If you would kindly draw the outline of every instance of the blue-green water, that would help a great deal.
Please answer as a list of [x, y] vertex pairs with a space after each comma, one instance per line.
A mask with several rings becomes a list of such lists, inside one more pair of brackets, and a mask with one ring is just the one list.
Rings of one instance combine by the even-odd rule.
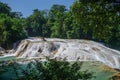
[[[16, 67], [17, 69], [16, 71], [18, 72], [19, 77], [22, 76], [22, 73], [19, 68], [17, 68], [18, 66], [22, 69], [25, 69], [26, 68], [26, 64], [13, 65], [15, 60], [15, 57], [11, 57], [13, 56], [9, 57], [0, 58], [0, 63], [1, 61], [0, 66], [0, 80], [7, 80], [14, 79], [12, 80], [16, 79], [16, 74], [14, 70], [15, 70]], [[93, 76], [95, 76], [95, 78], [90, 79], [93, 80], [109, 80], [109, 78], [114, 74], [118, 72], [112, 69], [109, 70], [109, 67], [108, 70], [103, 70], [102, 67], [104, 68], [105, 65], [99, 62], [94, 62], [86, 61], [88, 62], [83, 62], [81, 70], [84, 71], [84, 70], [88, 70], [89, 72], [93, 72]]]
[[17, 58], [14, 56], [10, 56], [6, 57], [0, 57], [0, 61], [6, 61], [11, 60], [15, 60]]

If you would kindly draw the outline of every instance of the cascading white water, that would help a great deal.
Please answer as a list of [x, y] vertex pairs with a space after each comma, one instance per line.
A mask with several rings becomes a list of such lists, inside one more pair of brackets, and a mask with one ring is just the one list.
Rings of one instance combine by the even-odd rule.
[[14, 54], [14, 56], [17, 56], [19, 58], [43, 58], [47, 57], [54, 58], [61, 60], [66, 59], [68, 61], [77, 61], [75, 60], [84, 61], [99, 61], [113, 68], [115, 68], [120, 69], [120, 52], [116, 50], [108, 48], [101, 44], [93, 41], [87, 40], [70, 39], [59, 39], [53, 38], [55, 39], [46, 38], [46, 40], [44, 40], [40, 38], [29, 38], [31, 39], [26, 39], [22, 41], [21, 42]]

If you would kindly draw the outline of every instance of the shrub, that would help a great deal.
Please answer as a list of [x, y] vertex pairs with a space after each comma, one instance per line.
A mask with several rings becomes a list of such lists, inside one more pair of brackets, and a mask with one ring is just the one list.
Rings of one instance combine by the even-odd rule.
[[19, 77], [19, 75], [16, 70], [16, 66], [15, 68], [15, 72], [17, 77], [17, 80], [87, 80], [93, 77], [92, 73], [87, 71], [81, 71], [81, 68], [82, 62], [70, 62], [72, 63], [65, 61], [57, 61], [54, 59], [49, 59], [46, 61], [37, 61], [36, 59], [36, 62], [32, 62], [28, 64], [26, 69], [23, 69], [19, 67], [19, 69], [23, 70], [22, 71], [23, 77]]

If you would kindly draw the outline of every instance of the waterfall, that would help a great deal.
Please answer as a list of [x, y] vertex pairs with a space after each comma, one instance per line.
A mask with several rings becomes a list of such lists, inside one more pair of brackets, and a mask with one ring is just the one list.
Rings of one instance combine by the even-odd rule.
[[87, 40], [71, 39], [66, 39], [50, 38], [46, 38], [45, 40], [41, 38], [37, 38], [31, 37], [31, 38], [23, 40], [21, 42], [17, 48], [14, 53], [14, 57], [15, 56], [18, 58], [43, 58], [45, 59], [46, 57], [55, 58], [59, 60], [63, 60], [66, 59], [68, 61], [77, 61], [75, 60], [82, 61], [98, 61], [104, 63], [106, 65], [111, 66], [109, 67], [120, 69], [120, 52], [116, 50], [109, 48], [99, 43], [93, 41]]

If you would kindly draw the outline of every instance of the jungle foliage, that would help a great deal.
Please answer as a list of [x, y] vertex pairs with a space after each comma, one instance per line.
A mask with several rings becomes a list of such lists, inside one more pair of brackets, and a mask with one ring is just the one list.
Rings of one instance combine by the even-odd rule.
[[79, 39], [88, 39], [92, 40], [99, 41], [109, 44], [120, 45], [120, 5], [119, 1], [115, 0], [95, 0], [97, 1], [89, 0], [76, 0], [71, 6], [69, 10], [68, 11], [64, 5], [55, 4], [49, 9], [51, 10], [42, 10], [34, 9], [32, 14], [29, 16], [25, 18], [23, 18], [21, 13], [19, 12], [12, 12], [10, 7], [5, 3], [0, 2], [0, 46], [4, 47], [5, 48], [9, 47], [10, 44], [17, 41], [30, 36], [39, 36], [50, 37], [63, 38], [72, 39], [70, 38]]

